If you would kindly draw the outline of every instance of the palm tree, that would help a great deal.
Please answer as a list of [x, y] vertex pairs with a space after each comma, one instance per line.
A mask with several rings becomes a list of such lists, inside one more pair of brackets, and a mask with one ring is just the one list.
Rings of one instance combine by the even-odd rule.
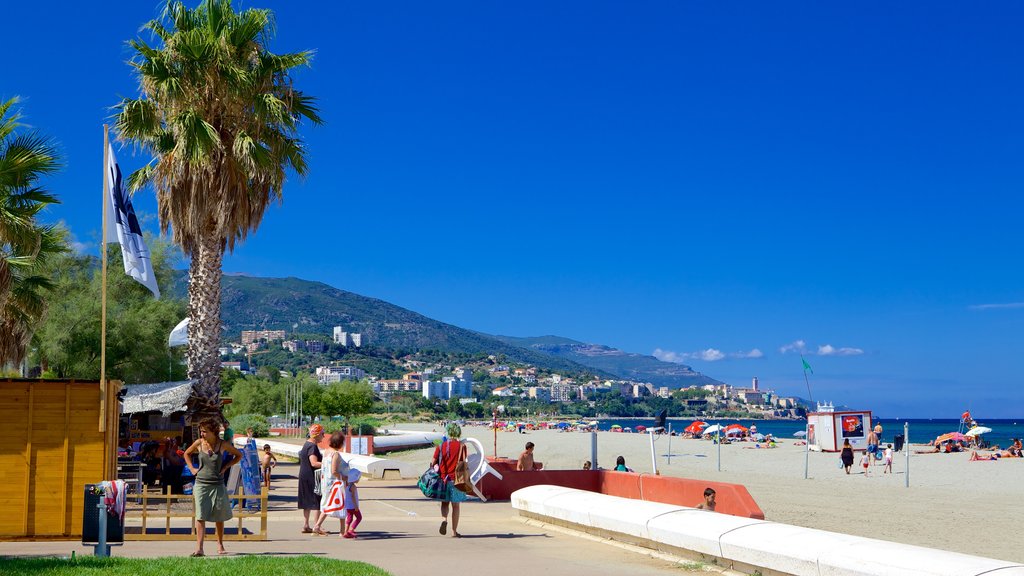
[[195, 10], [169, 0], [161, 17], [142, 27], [153, 34], [153, 45], [139, 39], [129, 42], [135, 53], [132, 62], [140, 83], [141, 97], [123, 100], [117, 105], [116, 130], [122, 139], [152, 155], [152, 161], [128, 179], [133, 192], [148, 184], [155, 188], [162, 231], [168, 232], [189, 258], [189, 322], [188, 375], [195, 383], [189, 407], [190, 417], [221, 416], [219, 347], [221, 338], [220, 304], [223, 254], [257, 229], [269, 204], [280, 199], [287, 169], [303, 176], [307, 169], [305, 150], [296, 132], [302, 119], [321, 124], [315, 101], [293, 87], [289, 71], [310, 62], [311, 52], [273, 54], [265, 46], [271, 35], [272, 12], [255, 8], [236, 13], [229, 0], [204, 0]]
[[40, 179], [60, 168], [55, 147], [50, 140], [33, 131], [18, 133], [20, 115], [11, 109], [18, 99], [13, 98], [0, 103], [0, 366], [23, 361], [29, 343], [45, 312], [45, 292], [53, 285], [41, 269], [47, 257], [65, 250], [59, 235], [52, 227], [39, 225], [35, 218], [43, 208], [59, 200], [40, 186]]

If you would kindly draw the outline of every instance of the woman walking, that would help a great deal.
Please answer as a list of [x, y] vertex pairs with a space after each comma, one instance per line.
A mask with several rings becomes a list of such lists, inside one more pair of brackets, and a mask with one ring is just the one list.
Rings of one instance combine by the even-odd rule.
[[442, 444], [436, 448], [430, 466], [440, 465], [438, 472], [445, 486], [440, 505], [443, 519], [439, 529], [441, 536], [447, 533], [449, 508], [451, 508], [452, 537], [458, 538], [462, 535], [457, 531], [460, 514], [460, 503], [467, 499], [465, 494], [455, 486], [455, 472], [457, 464], [466, 459], [466, 449], [460, 440], [461, 434], [461, 428], [456, 422], [450, 422], [446, 428], [448, 439]]
[[844, 442], [841, 453], [841, 460], [847, 474], [849, 474], [854, 461], [854, 453], [851, 444], [847, 438]]
[[319, 424], [314, 424], [309, 427], [308, 438], [299, 451], [299, 467], [297, 508], [303, 511], [304, 525], [301, 532], [305, 534], [313, 533], [313, 530], [310, 525], [310, 514], [314, 512], [319, 513], [321, 497], [316, 492], [315, 470], [322, 467], [322, 456], [317, 444], [323, 439], [323, 427]]
[[314, 535], [326, 536], [328, 533], [322, 529], [323, 522], [329, 517], [339, 518], [340, 535], [345, 536], [345, 498], [344, 485], [347, 481], [349, 470], [348, 465], [340, 455], [340, 451], [344, 444], [344, 432], [336, 431], [331, 436], [329, 442], [329, 448], [324, 452], [322, 464], [321, 500], [319, 506], [319, 515], [313, 530]]
[[[226, 554], [223, 543], [224, 522], [231, 519], [232, 513], [222, 475], [241, 460], [241, 453], [230, 443], [219, 438], [220, 423], [213, 419], [206, 419], [199, 424], [201, 438], [195, 442], [184, 452], [185, 462], [195, 478], [193, 489], [197, 544], [197, 550], [190, 555], [194, 557], [204, 556], [205, 523], [209, 521], [215, 522], [218, 554]], [[193, 453], [198, 453], [199, 469], [194, 468], [192, 457]], [[224, 453], [231, 455], [225, 462]]]

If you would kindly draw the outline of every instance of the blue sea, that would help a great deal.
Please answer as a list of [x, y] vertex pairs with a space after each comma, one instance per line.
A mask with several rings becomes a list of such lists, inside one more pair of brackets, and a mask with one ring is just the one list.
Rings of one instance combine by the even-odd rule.
[[[898, 420], [885, 418], [872, 420], [872, 426], [879, 422], [883, 427], [883, 442], [892, 442], [894, 434], [903, 434], [905, 423], [909, 424], [909, 442], [917, 444], [926, 443], [947, 432], [967, 431], [960, 427], [959, 419], [916, 419]], [[795, 432], [805, 430], [805, 420], [720, 420], [710, 419], [705, 422], [724, 425], [738, 423], [746, 427], [756, 424], [758, 433], [771, 434], [779, 438], [793, 438]], [[977, 424], [991, 428], [993, 432], [984, 435], [984, 439], [991, 444], [1006, 448], [1011, 442], [1011, 438], [1024, 438], [1024, 418], [1020, 419], [1003, 419], [979, 420]], [[598, 420], [598, 430], [608, 430], [614, 424], [635, 429], [637, 425], [649, 426], [653, 425], [653, 419], [633, 418], [603, 418]], [[672, 430], [680, 432], [694, 420], [690, 418], [668, 418], [665, 425], [671, 424]]]

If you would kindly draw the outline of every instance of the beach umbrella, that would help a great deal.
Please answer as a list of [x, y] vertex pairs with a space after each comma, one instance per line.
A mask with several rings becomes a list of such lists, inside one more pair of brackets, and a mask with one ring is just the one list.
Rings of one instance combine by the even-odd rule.
[[726, 427], [723, 433], [727, 436], [738, 436], [743, 434], [747, 429], [743, 427], [734, 428], [730, 427]]
[[806, 435], [806, 431], [802, 430], [801, 430], [794, 433], [793, 436], [798, 437], [805, 437]]
[[935, 444], [937, 444], [948, 441], [962, 441], [966, 438], [964, 435], [958, 432], [951, 432], [938, 436], [935, 441]]
[[964, 434], [964, 436], [969, 437], [973, 437], [992, 432], [991, 428], [980, 426], [976, 426]]
[[760, 441], [764, 439], [765, 438], [764, 434], [760, 433], [756, 433], [752, 435], [752, 438], [756, 441]]
[[570, 428], [570, 424], [567, 422], [559, 422], [556, 426], [560, 429]]
[[703, 428], [707, 426], [707, 424], [702, 422], [695, 422], [690, 425], [684, 429], [684, 433], [685, 432], [692, 434], [699, 434]]
[[716, 424], [716, 425], [711, 426], [703, 430], [703, 434], [712, 434], [712, 435], [722, 430], [721, 426]]

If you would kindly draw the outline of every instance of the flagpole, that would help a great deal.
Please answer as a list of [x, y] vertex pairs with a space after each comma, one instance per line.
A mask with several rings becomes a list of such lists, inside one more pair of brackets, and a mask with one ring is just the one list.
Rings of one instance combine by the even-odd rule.
[[[102, 265], [101, 282], [101, 355], [100, 378], [100, 398], [106, 398], [107, 383], [106, 378], [105, 348], [106, 336], [106, 315], [107, 301], [106, 297], [108, 260], [106, 243], [107, 233], [107, 190], [109, 142], [109, 130], [108, 125], [104, 124], [103, 171], [103, 200], [101, 204], [102, 210], [102, 227], [100, 244]], [[101, 402], [99, 431], [106, 432], [106, 404]]]

